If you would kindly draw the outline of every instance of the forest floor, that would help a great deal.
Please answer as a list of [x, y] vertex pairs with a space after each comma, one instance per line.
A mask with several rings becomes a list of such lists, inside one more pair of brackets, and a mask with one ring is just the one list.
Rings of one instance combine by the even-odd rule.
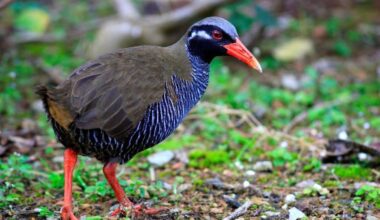
[[[139, 217], [143, 219], [222, 219], [229, 216], [240, 207], [248, 207], [240, 213], [242, 219], [380, 219], [380, 27], [374, 12], [361, 17], [359, 10], [344, 14], [332, 14], [326, 18], [310, 18], [303, 16], [291, 19], [286, 27], [268, 29], [267, 38], [260, 39], [259, 46], [263, 54], [258, 57], [266, 74], [258, 74], [235, 64], [229, 59], [217, 59], [212, 63], [209, 88], [202, 102], [197, 105], [172, 136], [157, 146], [140, 153], [125, 165], [119, 166], [117, 175], [123, 188], [132, 201], [154, 207], [166, 207], [167, 211], [153, 217]], [[58, 219], [63, 197], [63, 147], [56, 140], [39, 102], [33, 92], [33, 86], [61, 73], [66, 76], [76, 67], [84, 62], [82, 41], [92, 39], [93, 32], [81, 39], [70, 42], [71, 48], [62, 39], [57, 42], [23, 43], [12, 47], [7, 54], [1, 56], [0, 72], [5, 73], [0, 79], [0, 219]], [[94, 159], [81, 156], [74, 174], [73, 196], [75, 215], [84, 219], [103, 219], [118, 204], [102, 173], [102, 164]], [[83, 11], [69, 9], [63, 21], [64, 27], [78, 25], [75, 17]], [[305, 50], [304, 57], [290, 57], [283, 51]], [[62, 32], [62, 27], [58, 25], [51, 31]], [[140, 219], [131, 215], [120, 219]], [[25, 6], [13, 10], [28, 10], [29, 6]], [[279, 20], [290, 19], [279, 15]]]

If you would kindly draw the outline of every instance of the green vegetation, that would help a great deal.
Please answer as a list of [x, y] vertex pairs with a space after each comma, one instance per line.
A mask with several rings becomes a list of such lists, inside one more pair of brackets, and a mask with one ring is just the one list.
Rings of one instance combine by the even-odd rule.
[[361, 187], [356, 191], [354, 201], [358, 202], [359, 201], [363, 200], [368, 202], [374, 205], [375, 207], [380, 209], [380, 188], [378, 187], [366, 185], [365, 185]]
[[[266, 211], [279, 212], [279, 219], [288, 219], [288, 210], [283, 208], [285, 196], [292, 194], [297, 196], [295, 207], [303, 207], [306, 201], [313, 207], [310, 218], [327, 215], [321, 211], [328, 207], [330, 219], [364, 217], [356, 215], [378, 214], [380, 209], [380, 189], [374, 185], [364, 185], [356, 189], [357, 184], [378, 183], [380, 179], [376, 163], [363, 162], [354, 154], [354, 159], [346, 164], [325, 164], [323, 158], [326, 140], [341, 137], [341, 133], [347, 134], [347, 139], [370, 146], [378, 146], [380, 134], [380, 83], [378, 75], [379, 34], [376, 32], [378, 13], [370, 1], [359, 1], [351, 8], [329, 8], [320, 15], [314, 8], [297, 8], [313, 6], [299, 5], [293, 10], [271, 11], [251, 0], [243, 0], [222, 7], [222, 14], [236, 25], [242, 40], [254, 37], [249, 47], [261, 63], [265, 74], [259, 74], [228, 58], [219, 58], [212, 61], [209, 87], [202, 100], [175, 133], [159, 145], [140, 153], [125, 165], [119, 167], [117, 174], [121, 185], [132, 200], [137, 203], [144, 202], [178, 208], [187, 216], [204, 219], [222, 219], [232, 211], [223, 196], [235, 196], [240, 203], [250, 199], [254, 204], [244, 217], [260, 218]], [[0, 219], [45, 218], [58, 218], [63, 189], [62, 146], [57, 143], [52, 129], [39, 105], [33, 88], [38, 84], [54, 84], [51, 74], [66, 77], [77, 67], [87, 61], [88, 49], [93, 45], [100, 23], [117, 12], [109, 1], [95, 1], [91, 7], [87, 1], [81, 0], [72, 5], [67, 2], [46, 3], [42, 1], [16, 1], [1, 12], [0, 39], [7, 43], [1, 45], [0, 64]], [[77, 214], [87, 215], [86, 219], [103, 219], [116, 200], [102, 173], [102, 164], [93, 159], [80, 157], [74, 174], [73, 193]], [[145, 157], [163, 150], [173, 151], [176, 155], [169, 163], [154, 168]], [[274, 167], [269, 171], [256, 171], [253, 166], [260, 161], [270, 161]], [[132, 1], [146, 14], [157, 9], [144, 1]], [[289, 44], [297, 49], [285, 51], [288, 58], [275, 55], [279, 47], [289, 48]], [[304, 187], [298, 186], [311, 181], [318, 182], [322, 188]], [[250, 29], [252, 25], [261, 25], [263, 31]], [[301, 50], [307, 53], [302, 57], [293, 57]], [[219, 179], [215, 185], [209, 183], [211, 179]], [[170, 10], [168, 4], [160, 9]], [[29, 41], [28, 35], [38, 39]]]
[[219, 165], [228, 163], [229, 160], [230, 162], [229, 156], [227, 152], [222, 150], [209, 150], [205, 151], [201, 150], [194, 150], [189, 153], [190, 160], [189, 164], [191, 167], [200, 168], [204, 168], [206, 167], [211, 168]]
[[292, 152], [290, 152], [284, 148], [281, 147], [269, 152], [268, 151], [268, 156], [272, 159], [274, 166], [283, 166], [287, 163], [293, 163], [297, 162], [298, 156], [296, 153]]

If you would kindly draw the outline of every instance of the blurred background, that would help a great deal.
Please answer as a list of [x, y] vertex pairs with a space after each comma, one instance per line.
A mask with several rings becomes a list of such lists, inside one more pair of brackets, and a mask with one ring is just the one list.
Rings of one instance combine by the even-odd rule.
[[[293, 187], [304, 181], [310, 181], [327, 190], [332, 202], [345, 200], [344, 206], [333, 207], [334, 213], [326, 214], [323, 210], [312, 212], [306, 208], [298, 207], [305, 215], [316, 216], [333, 215], [351, 218], [376, 214], [376, 208], [380, 208], [380, 190], [376, 184], [380, 179], [378, 167], [380, 151], [380, 0], [339, 0], [335, 1], [287, 0], [280, 1], [250, 0], [194, 0], [124, 0], [102, 1], [0, 0], [0, 216], [18, 219], [23, 216], [56, 217], [60, 206], [56, 204], [62, 196], [62, 146], [57, 143], [34, 89], [37, 84], [58, 85], [77, 67], [90, 59], [119, 48], [145, 44], [168, 45], [179, 39], [191, 24], [207, 16], [217, 15], [225, 18], [235, 25], [243, 42], [255, 54], [262, 66], [264, 74], [259, 74], [230, 58], [216, 58], [211, 65], [210, 84], [203, 100], [173, 135], [158, 147], [142, 153], [126, 165], [123, 185], [136, 199], [163, 199], [169, 204], [180, 204], [188, 196], [199, 193], [196, 204], [205, 204], [207, 211], [213, 202], [224, 209], [207, 212], [191, 203], [179, 207], [197, 215], [219, 218], [231, 210], [230, 204], [219, 197], [205, 198], [211, 192], [202, 191], [207, 184], [202, 180], [216, 177], [221, 183], [254, 184], [262, 191], [278, 187], [283, 189], [279, 194], [280, 202], [259, 192], [255, 197], [278, 212], [279, 217], [289, 215], [287, 209], [279, 209], [283, 204], [282, 198], [295, 191]], [[101, 175], [101, 165], [84, 157], [75, 178], [78, 189], [74, 197], [90, 199], [95, 206], [88, 206], [84, 201], [78, 200], [79, 211], [102, 215], [108, 211], [104, 203], [112, 194]], [[148, 157], [161, 152], [166, 162], [158, 165]], [[300, 198], [320, 197], [323, 193], [313, 188], [311, 192], [296, 197]], [[266, 210], [259, 202], [260, 213], [250, 210], [248, 216], [261, 216]], [[258, 161], [270, 162], [270, 166], [261, 173]], [[253, 195], [243, 190], [240, 201]], [[333, 191], [342, 188], [346, 189], [342, 195]], [[25, 189], [31, 195], [25, 198]], [[153, 179], [152, 173], [158, 172]]]

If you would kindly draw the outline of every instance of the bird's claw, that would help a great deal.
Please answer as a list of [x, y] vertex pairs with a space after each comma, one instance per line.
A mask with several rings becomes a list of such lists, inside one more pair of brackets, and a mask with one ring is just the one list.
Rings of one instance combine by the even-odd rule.
[[71, 206], [63, 206], [61, 210], [61, 216], [62, 220], [78, 220], [75, 216], [72, 210]]
[[122, 205], [121, 205], [118, 207], [109, 214], [110, 217], [114, 217], [120, 215], [126, 215], [128, 212], [128, 207], [126, 207]]
[[150, 215], [156, 215], [162, 212], [167, 210], [167, 208], [148, 208], [143, 205], [139, 204], [138, 205], [128, 206], [121, 205], [113, 211], [111, 212], [110, 216], [112, 217], [120, 215], [120, 214], [125, 215], [139, 216]]

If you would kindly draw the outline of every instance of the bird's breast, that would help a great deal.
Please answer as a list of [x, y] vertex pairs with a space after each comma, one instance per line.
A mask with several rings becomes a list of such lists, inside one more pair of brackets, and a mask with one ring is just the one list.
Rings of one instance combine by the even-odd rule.
[[146, 148], [155, 145], [163, 140], [171, 134], [178, 126], [189, 112], [201, 98], [207, 88], [208, 82], [208, 73], [203, 77], [193, 77], [192, 81], [184, 80], [174, 75], [170, 78], [171, 82], [166, 84], [164, 94], [162, 100], [149, 106], [144, 118], [140, 121], [126, 142], [128, 146], [138, 146]]

